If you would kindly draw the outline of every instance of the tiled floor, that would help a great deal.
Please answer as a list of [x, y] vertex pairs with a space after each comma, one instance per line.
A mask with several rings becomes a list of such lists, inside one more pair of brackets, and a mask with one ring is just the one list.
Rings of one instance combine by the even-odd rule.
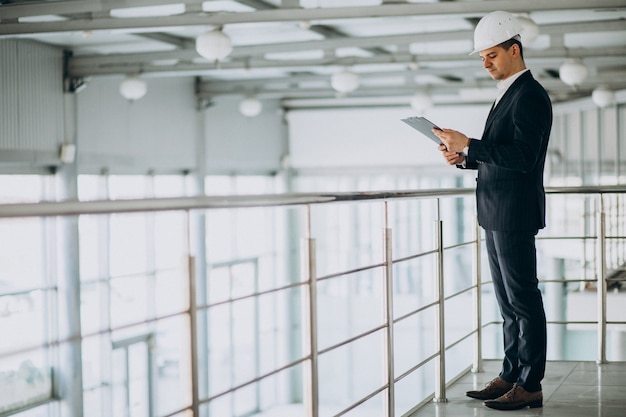
[[499, 373], [500, 361], [485, 361], [484, 372], [474, 374], [470, 372], [446, 390], [447, 403], [429, 403], [409, 417], [482, 417], [503, 416], [584, 417], [626, 417], [626, 362], [598, 365], [593, 362], [548, 362], [545, 377], [542, 383], [543, 387], [544, 403], [543, 408], [506, 411], [493, 410], [482, 405], [482, 401], [472, 399], [465, 396], [466, 391], [481, 388]]

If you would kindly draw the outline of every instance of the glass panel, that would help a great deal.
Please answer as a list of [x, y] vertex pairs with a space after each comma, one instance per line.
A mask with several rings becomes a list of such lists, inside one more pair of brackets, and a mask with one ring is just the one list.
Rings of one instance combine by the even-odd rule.
[[140, 323], [145, 320], [150, 316], [148, 308], [149, 304], [149, 296], [152, 292], [153, 284], [151, 277], [143, 276], [134, 276], [112, 279], [110, 282], [110, 303], [111, 327], [116, 328], [124, 325]]
[[434, 361], [431, 360], [422, 367], [416, 370], [395, 384], [395, 415], [401, 416], [411, 410], [428, 396], [433, 394], [435, 389], [435, 380], [433, 376], [435, 371]]
[[[445, 364], [445, 368], [446, 382], [448, 383], [461, 374], [467, 371], [467, 368], [473, 364], [473, 355], [474, 349], [473, 338], [468, 338], [446, 351]], [[446, 339], [447, 345], [455, 340]]]
[[311, 237], [316, 239], [317, 273], [319, 277], [360, 267], [381, 263], [383, 259], [382, 238], [382, 233], [384, 226], [383, 203], [378, 202], [374, 203], [321, 205], [311, 206]]
[[168, 414], [191, 405], [191, 388], [190, 383], [191, 379], [190, 336], [188, 316], [182, 315], [167, 319], [158, 321], [153, 331], [156, 338], [151, 346], [156, 367], [155, 378], [155, 404], [157, 416]]
[[[453, 343], [472, 332], [473, 328], [473, 301], [471, 292], [467, 292], [458, 295], [444, 302], [444, 311], [445, 319], [444, 323], [445, 331], [445, 342], [447, 346]], [[469, 365], [470, 361], [465, 364]]]
[[110, 275], [115, 276], [143, 273], [148, 269], [147, 257], [148, 257], [147, 239], [148, 233], [147, 216], [141, 212], [136, 214], [112, 214], [110, 220], [111, 225], [110, 238]]
[[0, 294], [13, 292], [22, 289], [31, 289], [45, 285], [45, 275], [46, 263], [44, 250], [46, 238], [42, 220], [38, 218], [17, 218], [15, 219], [0, 219], [0, 236], [5, 236], [0, 241], [0, 281]]
[[400, 200], [396, 201], [392, 200], [388, 203], [388, 209], [389, 227], [392, 228], [393, 246], [393, 258], [397, 259], [425, 252], [431, 250], [435, 247], [435, 221], [437, 217], [436, 210], [436, 200], [432, 199], [416, 199], [414, 200]]
[[566, 170], [566, 174], [568, 179], [567, 185], [581, 185], [582, 173], [580, 168], [582, 164], [582, 142], [581, 137], [582, 133], [581, 120], [581, 114], [578, 112], [573, 112], [563, 117], [566, 117], [565, 135], [565, 143], [563, 149], [563, 155], [567, 169]]
[[186, 217], [184, 212], [163, 212], [153, 214], [154, 224], [154, 242], [155, 258], [154, 260], [156, 269], [175, 268], [179, 268], [184, 265], [187, 247], [187, 230]]
[[[43, 400], [52, 398], [52, 387], [50, 370], [45, 366], [46, 362], [46, 352], [42, 350], [37, 350], [18, 354], [0, 356], [0, 414], [24, 407]], [[0, 334], [17, 334], [1, 332]]]
[[320, 350], [381, 325], [384, 323], [383, 316], [384, 296], [382, 269], [377, 267], [376, 269], [325, 280], [318, 282], [318, 345]]
[[304, 384], [302, 379], [303, 371], [303, 365], [297, 365], [261, 380], [258, 385], [259, 387], [260, 414], [252, 414], [256, 417], [272, 417], [274, 416], [305, 417], [306, 414], [302, 399], [307, 395], [303, 391]]
[[407, 371], [436, 352], [435, 336], [433, 325], [435, 322], [435, 307], [431, 307], [419, 313], [404, 319], [394, 325], [394, 355], [395, 375], [397, 376]]
[[383, 367], [384, 359], [383, 347], [384, 331], [379, 331], [319, 356], [319, 384], [320, 416], [332, 416], [381, 387], [385, 382], [386, 374]]
[[108, 243], [107, 239], [108, 233], [108, 216], [99, 216], [81, 215], [78, 220], [79, 224], [79, 241], [80, 271], [81, 281], [86, 281], [103, 278], [102, 273], [106, 271], [104, 264], [106, 260], [101, 258], [108, 252]]
[[353, 409], [342, 416], [351, 417], [376, 417], [383, 416], [387, 415], [385, 409], [386, 409], [387, 399], [388, 394], [387, 390], [383, 390], [382, 392], [371, 398]]
[[158, 271], [155, 278], [155, 286], [154, 290], [155, 296], [155, 301], [154, 303], [156, 311], [155, 313], [157, 317], [161, 317], [165, 315], [182, 312], [188, 309], [189, 304], [188, 287], [188, 280], [186, 276], [186, 270], [176, 270]]
[[[610, 361], [622, 362], [626, 361], [626, 324], [607, 325], [607, 360]], [[620, 385], [623, 385], [624, 381], [622, 377]], [[603, 384], [609, 385], [604, 379]], [[615, 378], [618, 375], [614, 375]]]
[[127, 351], [124, 349], [115, 349], [112, 354], [112, 384], [111, 386], [112, 396], [113, 416], [130, 417], [129, 403], [127, 387]]
[[444, 296], [450, 295], [471, 287], [473, 279], [474, 267], [473, 259], [474, 257], [474, 244], [444, 250], [444, 264], [443, 268], [444, 276]]
[[394, 317], [396, 318], [411, 312], [420, 307], [434, 301], [434, 287], [436, 255], [432, 254], [417, 258], [408, 261], [396, 262], [393, 267], [394, 289]]
[[619, 155], [618, 150], [618, 136], [617, 107], [611, 107], [600, 110], [600, 123], [599, 125], [601, 137], [601, 154], [600, 167], [602, 175], [599, 183], [603, 185], [617, 184], [617, 163]]
[[599, 185], [599, 149], [601, 145], [598, 121], [598, 110], [595, 109], [583, 112], [582, 137], [582, 150], [583, 184], [588, 184]]
[[146, 342], [132, 344], [128, 348], [128, 363], [129, 367], [128, 374], [129, 380], [128, 385], [130, 408], [130, 416], [135, 417], [149, 417], [149, 406], [150, 402], [149, 389], [149, 370], [148, 346]]

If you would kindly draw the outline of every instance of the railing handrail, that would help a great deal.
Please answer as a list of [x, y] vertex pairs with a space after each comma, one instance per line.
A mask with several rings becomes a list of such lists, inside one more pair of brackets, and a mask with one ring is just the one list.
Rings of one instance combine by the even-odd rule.
[[[470, 195], [475, 192], [475, 188], [446, 188], [440, 189], [393, 191], [352, 192], [330, 193], [301, 193], [207, 196], [133, 199], [78, 201], [74, 200], [68, 201], [0, 204], [0, 218], [59, 216], [160, 211], [260, 207], [292, 206], [324, 203], [375, 200], [386, 200], [400, 198], [426, 198]], [[589, 194], [626, 193], [626, 185], [602, 186], [546, 187], [546, 194]]]

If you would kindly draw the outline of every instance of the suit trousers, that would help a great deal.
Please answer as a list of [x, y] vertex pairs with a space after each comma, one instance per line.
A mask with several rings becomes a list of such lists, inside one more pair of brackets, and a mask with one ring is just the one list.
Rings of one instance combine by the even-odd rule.
[[541, 390], [541, 382], [545, 373], [546, 351], [546, 318], [541, 293], [538, 287], [535, 239], [536, 231], [486, 231], [486, 243], [491, 273], [496, 297], [503, 320], [504, 358], [500, 377], [509, 382], [515, 383], [530, 392]]

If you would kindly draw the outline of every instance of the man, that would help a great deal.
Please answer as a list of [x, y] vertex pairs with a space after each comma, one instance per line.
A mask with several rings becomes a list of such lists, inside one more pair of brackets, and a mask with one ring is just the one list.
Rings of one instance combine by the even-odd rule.
[[552, 122], [552, 107], [548, 95], [525, 66], [520, 36], [521, 24], [509, 13], [496, 11], [482, 18], [474, 31], [474, 53], [479, 52], [484, 67], [493, 79], [499, 81], [497, 98], [489, 114], [481, 140], [472, 139], [452, 129], [433, 130], [443, 143], [439, 148], [447, 162], [460, 168], [478, 170], [476, 194], [478, 222], [485, 231], [486, 243], [495, 295], [503, 318], [504, 358], [501, 373], [482, 390], [466, 392], [469, 397], [484, 400], [484, 405], [494, 409], [508, 410], [543, 406], [541, 382], [544, 376], [546, 355], [546, 319], [537, 279], [535, 237], [538, 230], [545, 227], [545, 194], [543, 184], [543, 170]]

